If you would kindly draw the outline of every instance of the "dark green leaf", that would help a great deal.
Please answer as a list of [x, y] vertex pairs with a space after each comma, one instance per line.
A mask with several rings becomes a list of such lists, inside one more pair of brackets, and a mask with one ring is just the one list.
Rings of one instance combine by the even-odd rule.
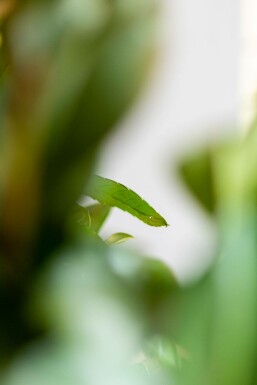
[[149, 225], [158, 227], [161, 226], [166, 226], [168, 225], [165, 219], [159, 214], [145, 201], [137, 194], [123, 185], [112, 180], [100, 177], [101, 176], [94, 176], [91, 184], [87, 192], [89, 196], [103, 204], [118, 208], [129, 213]]
[[91, 226], [91, 219], [90, 214], [87, 208], [79, 205], [77, 204], [72, 214], [72, 219], [75, 223], [80, 225], [84, 227], [85, 228], [90, 228]]
[[212, 166], [212, 156], [210, 151], [206, 151], [195, 155], [195, 156], [185, 160], [181, 165], [179, 170], [181, 175], [183, 179], [190, 191], [198, 201], [202, 204], [205, 209], [211, 213], [215, 211], [216, 206], [216, 202], [214, 188], [214, 178]]
[[87, 207], [87, 209], [91, 218], [91, 228], [96, 232], [98, 232], [101, 228], [107, 218], [109, 214], [111, 209], [109, 206], [105, 205], [98, 203], [100, 204], [95, 204]]

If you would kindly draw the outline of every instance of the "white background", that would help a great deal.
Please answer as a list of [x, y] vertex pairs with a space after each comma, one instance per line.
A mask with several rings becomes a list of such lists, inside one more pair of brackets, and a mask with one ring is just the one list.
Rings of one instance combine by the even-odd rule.
[[244, 128], [246, 129], [255, 114], [257, 97], [256, 98], [257, 84], [257, 0], [241, 0], [241, 11], [240, 56], [240, 84], [241, 106], [242, 113], [241, 115]]
[[114, 179], [132, 188], [156, 208], [168, 220], [169, 228], [151, 228], [125, 213], [115, 210], [103, 230], [104, 237], [118, 231], [131, 233], [137, 239], [130, 241], [130, 246], [150, 256], [156, 256], [163, 259], [170, 265], [181, 280], [192, 279], [207, 267], [212, 255], [215, 242], [215, 234], [211, 220], [196, 204], [178, 180], [175, 170], [178, 159], [189, 150], [201, 145], [205, 142], [222, 135], [227, 135], [237, 130], [240, 103], [239, 81], [240, 43], [239, 28], [241, 14], [239, 0], [162, 0], [162, 26], [160, 48], [157, 65], [148, 85], [135, 107], [124, 119], [118, 131], [110, 137], [104, 147], [104, 152], [98, 166], [97, 172], [101, 175]]

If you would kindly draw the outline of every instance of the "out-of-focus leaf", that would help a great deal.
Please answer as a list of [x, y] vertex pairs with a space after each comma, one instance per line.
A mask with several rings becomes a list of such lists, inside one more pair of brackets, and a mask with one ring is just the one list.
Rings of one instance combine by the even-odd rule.
[[239, 217], [238, 212], [230, 213], [229, 217], [222, 217], [223, 240], [221, 246], [221, 254], [209, 273], [199, 282], [188, 288], [182, 290], [177, 299], [178, 306], [175, 313], [171, 314], [173, 321], [173, 337], [189, 352], [189, 360], [184, 361], [181, 372], [177, 372], [175, 384], [188, 385], [195, 383], [202, 385], [207, 383], [224, 385], [233, 384], [238, 385], [242, 384], [251, 385], [254, 377], [257, 343], [257, 333], [256, 329], [257, 313], [256, 294], [257, 290], [256, 277], [257, 272], [256, 249], [256, 219], [253, 214], [253, 209]]
[[181, 163], [179, 171], [181, 176], [183, 180], [186, 184], [190, 191], [195, 197], [203, 206], [208, 212], [213, 213], [216, 207], [216, 201], [214, 179], [213, 167], [212, 162], [212, 155], [211, 151], [205, 151], [187, 159]]
[[101, 228], [107, 218], [109, 214], [111, 209], [109, 206], [105, 205], [98, 203], [100, 204], [96, 204], [92, 205], [86, 207], [88, 211], [91, 218], [91, 228], [96, 232], [98, 232]]
[[129, 213], [149, 225], [158, 227], [159, 226], [166, 226], [168, 225], [165, 219], [159, 214], [145, 201], [137, 194], [123, 185], [112, 180], [100, 177], [101, 176], [94, 176], [88, 189], [86, 192], [89, 196], [103, 204], [118, 208]]
[[[4, 66], [3, 49], [2, 44], [3, 46], [3, 36], [1, 32], [1, 28], [0, 31], [0, 82], [3, 80], [1, 79], [4, 71]], [[1, 23], [0, 25], [1, 27]], [[0, 84], [1, 86], [1, 82]]]
[[239, 218], [238, 212], [230, 213], [229, 217], [223, 223], [223, 237], [224, 241], [220, 257], [213, 271], [213, 282], [214, 296], [212, 301], [215, 311], [213, 318], [211, 341], [212, 341], [212, 360], [210, 370], [210, 376], [213, 380], [212, 384], [226, 385], [229, 384], [239, 385], [243, 384], [248, 385], [253, 385], [254, 371], [256, 363], [257, 339], [257, 304], [256, 300], [257, 286], [257, 269], [256, 226], [256, 218], [254, 214], [254, 209], [248, 211], [246, 207], [248, 203], [246, 202], [245, 209]]
[[101, 237], [99, 236], [98, 232], [94, 226], [93, 223], [88, 207], [84, 207], [80, 205], [77, 204], [75, 208], [73, 210], [72, 214], [70, 218], [70, 224], [69, 228], [70, 228], [72, 234], [74, 233], [77, 237], [79, 233], [80, 234], [82, 239], [83, 239], [87, 238], [95, 241], [96, 243], [105, 244], [105, 243]]
[[160, 368], [165, 367], [172, 369], [181, 369], [182, 365], [181, 361], [187, 357], [187, 352], [180, 346], [175, 343], [175, 342], [159, 336], [156, 336], [148, 341], [144, 350], [146, 355], [146, 366], [148, 359], [153, 360], [159, 364]]
[[74, 224], [78, 224], [84, 227], [85, 228], [90, 228], [91, 226], [91, 217], [89, 212], [87, 208], [76, 204], [76, 206], [74, 210], [73, 211], [71, 220], [72, 220], [76, 223]]
[[123, 243], [127, 241], [128, 240], [133, 239], [133, 236], [125, 233], [114, 233], [116, 234], [112, 234], [106, 241], [106, 244], [110, 246], [111, 245], [115, 245]]
[[[43, 336], [25, 348], [5, 371], [0, 373], [0, 379], [1, 385], [72, 385], [76, 384], [109, 385], [125, 385], [129, 384], [140, 385], [152, 385], [151, 381], [146, 378], [131, 365], [132, 358], [141, 344], [144, 327], [141, 310], [137, 303], [138, 299], [131, 300], [132, 290], [114, 273], [107, 257], [114, 249], [94, 245], [90, 246], [84, 241], [65, 249], [47, 268], [36, 287], [31, 305], [31, 311], [38, 322], [47, 326], [54, 331], [53, 335]], [[120, 251], [121, 262], [123, 255]]]
[[170, 315], [170, 302], [177, 291], [179, 287], [178, 281], [170, 268], [165, 265], [162, 261], [153, 258], [137, 256], [123, 250], [120, 250], [118, 246], [114, 248], [111, 248], [112, 252], [109, 258], [114, 270], [131, 289], [134, 297], [138, 300], [142, 309], [145, 313], [148, 319], [148, 327], [151, 332], [158, 333], [163, 332], [169, 328], [171, 320]]
[[219, 207], [227, 211], [228, 209], [234, 216], [236, 212], [240, 215], [246, 210], [253, 206], [257, 207], [257, 179], [256, 174], [257, 154], [256, 150], [257, 142], [257, 132], [255, 124], [249, 134], [242, 138], [236, 140], [223, 146], [217, 154], [215, 158], [215, 167], [217, 171], [216, 175], [217, 187], [217, 194], [219, 201]]

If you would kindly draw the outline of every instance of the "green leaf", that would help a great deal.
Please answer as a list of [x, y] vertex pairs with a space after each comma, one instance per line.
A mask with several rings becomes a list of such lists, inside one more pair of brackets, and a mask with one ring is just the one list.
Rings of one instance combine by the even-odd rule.
[[257, 272], [256, 225], [256, 216], [255, 211], [249, 212], [245, 211], [239, 215], [229, 214], [224, 222], [223, 241], [221, 253], [213, 270], [213, 281], [215, 297], [212, 301], [215, 305], [215, 315], [212, 326], [213, 329], [212, 336], [208, 330], [208, 337], [212, 342], [213, 365], [211, 375], [215, 384], [224, 385], [230, 384], [237, 385], [245, 384], [249, 385], [252, 384], [252, 368], [250, 363], [255, 362], [256, 342], [257, 335], [256, 330], [257, 308], [256, 298], [257, 286], [256, 276]]
[[84, 227], [85, 228], [90, 228], [91, 226], [91, 217], [88, 208], [76, 204], [76, 206], [73, 211], [72, 213], [72, 217], [71, 219], [77, 224]]
[[145, 201], [137, 194], [123, 185], [112, 180], [100, 177], [101, 176], [94, 176], [87, 192], [90, 197], [98, 201], [103, 204], [113, 207], [116, 207], [131, 214], [147, 224], [151, 226], [159, 227], [168, 225], [165, 219], [159, 214]]
[[216, 199], [214, 189], [214, 179], [212, 163], [212, 153], [209, 151], [205, 151], [195, 155], [185, 160], [180, 166], [180, 174], [183, 180], [191, 192], [194, 196], [202, 205], [208, 212], [213, 213], [216, 207]]
[[109, 206], [105, 205], [98, 203], [100, 204], [96, 204], [89, 206], [87, 206], [87, 209], [91, 218], [91, 228], [96, 232], [98, 232], [101, 228], [107, 218], [109, 214], [111, 209]]
[[106, 241], [106, 244], [110, 246], [111, 245], [115, 245], [123, 243], [130, 239], [133, 239], [133, 236], [130, 235], [125, 233], [114, 233], [116, 234], [112, 234]]

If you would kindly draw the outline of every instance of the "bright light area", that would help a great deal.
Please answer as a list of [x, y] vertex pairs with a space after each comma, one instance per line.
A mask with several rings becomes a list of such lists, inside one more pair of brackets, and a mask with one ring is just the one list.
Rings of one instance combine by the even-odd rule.
[[239, 43], [239, 0], [217, 0], [212, 2], [204, 0], [162, 0], [162, 31], [160, 47], [157, 57], [157, 65], [151, 81], [137, 106], [122, 123], [122, 129], [110, 137], [97, 171], [102, 175], [117, 180], [134, 189], [153, 205], [169, 221], [170, 227], [158, 230], [147, 227], [128, 215], [115, 210], [106, 227], [106, 237], [112, 231], [122, 230], [135, 236], [134, 247], [142, 250], [146, 255], [157, 256], [167, 261], [181, 279], [192, 279], [207, 267], [210, 262], [215, 242], [215, 234], [211, 220], [195, 203], [181, 184], [176, 175], [176, 163], [189, 150], [202, 145], [208, 141], [230, 133], [236, 130], [238, 125], [239, 98], [238, 83]]

